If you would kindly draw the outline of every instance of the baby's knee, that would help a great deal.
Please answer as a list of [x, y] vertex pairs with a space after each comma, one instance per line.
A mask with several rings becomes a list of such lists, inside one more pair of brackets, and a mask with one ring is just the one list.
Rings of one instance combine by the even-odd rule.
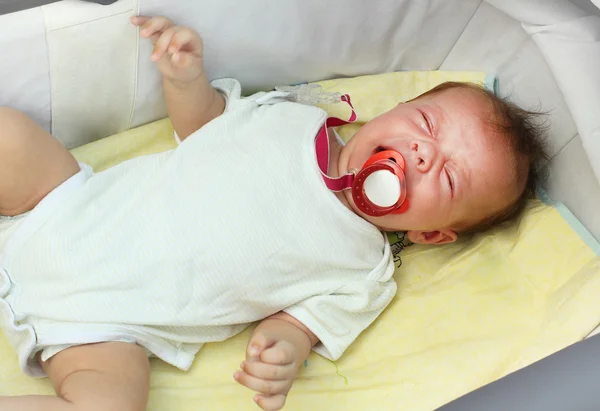
[[6, 121], [13, 121], [15, 120], [26, 116], [25, 114], [18, 110], [8, 106], [0, 106], [0, 124], [1, 124]]
[[13, 107], [5, 106], [0, 106], [0, 115], [4, 115], [13, 112], [18, 112], [18, 110], [11, 108]]
[[23, 129], [27, 128], [33, 121], [24, 113], [11, 107], [5, 106], [0, 106], [0, 143], [15, 143], [15, 138], [20, 135]]
[[91, 344], [69, 347], [59, 352], [42, 364], [55, 389], [57, 396], [67, 400], [74, 405], [73, 410], [104, 411], [108, 409], [116, 409], [126, 411], [142, 411], [146, 410], [149, 388], [150, 365], [144, 349], [140, 346], [134, 344], [117, 342]]

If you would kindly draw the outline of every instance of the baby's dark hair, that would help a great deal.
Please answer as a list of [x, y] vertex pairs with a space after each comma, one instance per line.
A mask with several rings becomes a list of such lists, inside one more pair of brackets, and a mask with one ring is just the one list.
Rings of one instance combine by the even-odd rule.
[[474, 83], [454, 82], [444, 82], [416, 98], [418, 98], [451, 89], [460, 88], [475, 91], [488, 100], [491, 104], [493, 114], [488, 120], [497, 132], [506, 137], [508, 146], [516, 157], [516, 167], [524, 162], [527, 168], [526, 175], [518, 177], [523, 185], [523, 190], [517, 199], [507, 207], [493, 215], [459, 230], [460, 233], [466, 233], [470, 234], [484, 231], [494, 226], [513, 219], [521, 214], [525, 207], [528, 200], [535, 197], [536, 189], [541, 180], [540, 169], [549, 159], [546, 143], [546, 136], [547, 128], [539, 119], [548, 113], [526, 110], [507, 100], [497, 96], [492, 92]]

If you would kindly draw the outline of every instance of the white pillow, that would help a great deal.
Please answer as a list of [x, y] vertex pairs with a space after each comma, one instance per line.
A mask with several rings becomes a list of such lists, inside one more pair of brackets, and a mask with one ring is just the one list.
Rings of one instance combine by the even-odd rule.
[[130, 16], [137, 13], [149, 15], [166, 15], [178, 23], [191, 26], [203, 35], [206, 46], [206, 67], [211, 79], [229, 76], [240, 79], [245, 92], [298, 82], [406, 69], [429, 70], [438, 68], [482, 0], [379, 0], [375, 3], [358, 0], [289, 0], [283, 1], [261, 0], [121, 0], [108, 6], [73, 0], [65, 0], [42, 7], [0, 17], [0, 53], [5, 57], [0, 66], [0, 105], [10, 105], [26, 111], [49, 129], [52, 115], [52, 132], [70, 148], [166, 116], [159, 76], [155, 66], [149, 59], [151, 45], [149, 41], [138, 41], [138, 34], [129, 24]]

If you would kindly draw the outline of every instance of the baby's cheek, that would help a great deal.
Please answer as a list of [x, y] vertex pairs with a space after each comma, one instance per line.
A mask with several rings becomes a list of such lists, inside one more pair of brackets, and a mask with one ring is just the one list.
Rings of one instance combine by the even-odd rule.
[[433, 223], [434, 225], [444, 213], [443, 206], [440, 200], [440, 197], [431, 193], [423, 193], [423, 195], [415, 196], [409, 199], [409, 211], [412, 215], [412, 219], [422, 223], [424, 229], [425, 227]]
[[440, 201], [440, 197], [438, 193], [432, 189], [428, 189], [423, 187], [419, 187], [421, 188], [412, 192], [409, 191], [408, 194], [409, 206], [418, 205], [419, 210], [423, 211], [436, 209], [439, 205]]

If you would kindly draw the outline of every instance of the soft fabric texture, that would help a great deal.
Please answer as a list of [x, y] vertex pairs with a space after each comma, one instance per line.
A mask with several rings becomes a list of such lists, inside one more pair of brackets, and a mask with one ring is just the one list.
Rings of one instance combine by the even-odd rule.
[[6, 315], [2, 317], [2, 327], [13, 342], [25, 372], [33, 376], [46, 376], [34, 355], [44, 350], [43, 360], [68, 345], [124, 340], [136, 342], [155, 356], [186, 371], [203, 343], [227, 340], [252, 323], [284, 310], [310, 329], [321, 341], [313, 349], [330, 359], [338, 359], [355, 338], [375, 320], [391, 300], [396, 290], [393, 260], [387, 237], [371, 224], [349, 211], [324, 184], [315, 155], [315, 136], [325, 122], [328, 113], [317, 107], [279, 100], [278, 93], [260, 93], [243, 99], [239, 82], [230, 79], [212, 82], [224, 95], [227, 102], [225, 113], [196, 132], [173, 150], [132, 159], [90, 176], [76, 187], [67, 180], [34, 208], [0, 255], [0, 269], [6, 273], [6, 293], [0, 301]]
[[[392, 410], [429, 411], [463, 394], [585, 337], [596, 325], [600, 317], [600, 264], [591, 249], [570, 226], [556, 207], [532, 201], [521, 219], [456, 243], [438, 247], [411, 245], [390, 235], [397, 258], [396, 280], [399, 291], [386, 311], [361, 335], [336, 364], [313, 353], [303, 368], [288, 398], [286, 410]], [[233, 381], [232, 374], [242, 361], [250, 330], [222, 343], [207, 344], [200, 352], [190, 371], [184, 373], [158, 360], [153, 360], [149, 410], [191, 411], [199, 409], [238, 410], [257, 410], [250, 392]], [[324, 83], [325, 88], [350, 93], [362, 122], [435, 84], [425, 80], [437, 73], [395, 73], [382, 78], [380, 86], [377, 78], [340, 80]], [[161, 151], [175, 146], [169, 121], [163, 120], [74, 150], [76, 157], [100, 170], [131, 156]], [[33, 380], [23, 375], [11, 350], [3, 340], [0, 346], [3, 360], [0, 370], [0, 394], [53, 394], [48, 380]], [[443, 74], [450, 78], [483, 79], [483, 73]], [[346, 106], [331, 106], [332, 114], [345, 114]], [[348, 126], [341, 133], [350, 136], [353, 126]]]
[[345, 0], [289, 0], [284, 2], [224, 0], [119, 0], [108, 7], [76, 0], [64, 0], [50, 5], [0, 17], [0, 52], [9, 57], [0, 64], [0, 103], [25, 111], [71, 148], [166, 116], [159, 71], [149, 57], [153, 46], [150, 41], [141, 39], [129, 20], [132, 15], [164, 15], [199, 32], [205, 40], [205, 62], [209, 78], [233, 77], [240, 79], [246, 92], [297, 82], [400, 70], [480, 70], [498, 73], [502, 85], [502, 93], [524, 107], [551, 113], [548, 121], [552, 159], [545, 185], [553, 197], [565, 203], [596, 237], [600, 239], [600, 176], [599, 115], [599, 94], [587, 91], [598, 89], [600, 22], [599, 18], [585, 16], [573, 3], [599, 16], [598, 0], [433, 0], [380, 0], [374, 8], [370, 2], [353, 2], [351, 8]]
[[120, 0], [105, 6], [84, 1], [66, 0], [0, 17], [0, 51], [9, 57], [0, 66], [0, 105], [10, 105], [33, 116], [70, 148], [165, 117], [166, 113], [159, 72], [150, 57], [153, 46], [150, 40], [139, 38], [139, 31], [129, 23], [133, 15], [165, 16], [200, 33], [205, 42], [204, 61], [210, 79], [229, 77], [239, 79], [247, 92], [296, 82], [408, 69], [432, 69], [441, 65], [482, 0], [429, 0], [426, 5], [412, 0], [379, 0], [376, 9], [368, 2], [354, 2], [350, 8], [346, 0], [328, 0], [326, 7], [321, 0], [297, 0], [282, 2], [259, 0], [248, 2], [232, 0]]
[[[26, 369], [29, 363], [40, 370], [36, 374], [43, 373], [40, 366], [31, 356], [36, 345], [36, 340], [44, 337], [32, 329], [32, 324], [37, 324], [39, 319], [29, 313], [21, 312], [18, 307], [14, 307], [14, 300], [20, 297], [22, 290], [20, 284], [14, 281], [12, 266], [14, 258], [35, 232], [39, 230], [41, 223], [51, 215], [67, 200], [73, 196], [75, 192], [79, 190], [93, 173], [92, 168], [82, 163], [80, 171], [64, 182], [43, 198], [33, 210], [22, 215], [16, 217], [8, 227], [0, 227], [3, 231], [1, 235], [4, 240], [0, 250], [0, 322], [4, 335], [10, 344], [15, 350], [22, 368]], [[61, 292], [55, 281], [55, 284], [47, 284], [46, 288], [56, 294]], [[46, 323], [52, 325], [52, 321]]]

